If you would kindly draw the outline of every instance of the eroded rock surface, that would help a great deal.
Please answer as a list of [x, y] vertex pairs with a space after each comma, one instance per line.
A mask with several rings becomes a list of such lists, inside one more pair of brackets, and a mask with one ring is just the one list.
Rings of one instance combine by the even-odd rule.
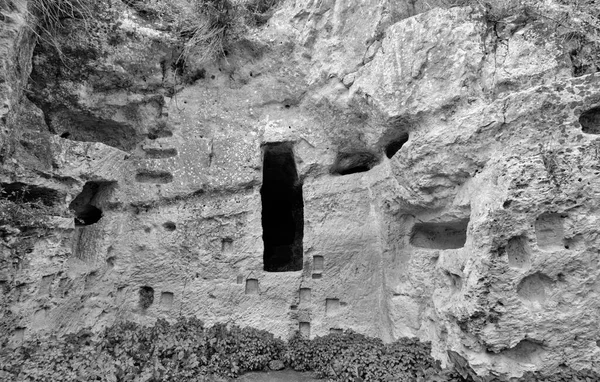
[[[410, 335], [432, 342], [435, 356], [447, 364], [450, 354], [459, 354], [480, 374], [518, 375], [527, 370], [551, 370], [561, 364], [600, 371], [600, 284], [598, 222], [600, 183], [598, 120], [600, 74], [577, 76], [557, 32], [538, 20], [512, 21], [511, 27], [499, 32], [475, 7], [430, 8], [418, 1], [411, 7], [391, 1], [284, 1], [266, 25], [250, 30], [222, 60], [189, 69], [204, 73], [191, 81], [170, 65], [178, 51], [171, 37], [118, 1], [108, 13], [120, 17], [111, 41], [99, 33], [90, 44], [76, 34], [61, 36], [86, 52], [71, 76], [59, 71], [53, 52], [37, 46], [28, 99], [1, 88], [11, 119], [3, 120], [3, 159], [0, 183], [5, 189], [18, 183], [55, 193], [51, 202], [59, 210], [46, 230], [30, 239], [16, 262], [2, 261], [0, 281], [5, 287], [3, 325], [10, 329], [13, 344], [42, 332], [68, 332], [84, 327], [99, 329], [123, 318], [149, 323], [160, 317], [197, 316], [208, 323], [229, 322], [266, 329], [286, 338], [297, 329], [311, 337], [347, 328], [388, 340]], [[265, 208], [282, 221], [280, 231], [264, 241]], [[16, 258], [15, 232], [4, 234], [3, 259]], [[267, 173], [266, 156], [277, 156], [272, 166], [291, 168]], [[281, 188], [261, 193], [266, 178]], [[19, 54], [8, 52], [12, 66]]]

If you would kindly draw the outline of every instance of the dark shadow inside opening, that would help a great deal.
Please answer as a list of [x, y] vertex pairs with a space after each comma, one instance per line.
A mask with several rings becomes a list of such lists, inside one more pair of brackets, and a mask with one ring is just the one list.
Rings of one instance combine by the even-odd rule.
[[385, 151], [387, 157], [391, 159], [403, 146], [408, 140], [409, 138], [408, 134], [403, 134], [398, 138], [392, 141], [386, 146]]
[[264, 244], [264, 270], [272, 272], [295, 271], [301, 270], [303, 265], [303, 208], [302, 185], [298, 177], [291, 143], [273, 143], [265, 145], [263, 163], [263, 184], [261, 189], [263, 238]]
[[600, 107], [596, 107], [591, 109], [590, 109], [581, 114], [579, 121], [582, 127], [582, 132], [589, 134], [600, 134]]
[[139, 304], [141, 308], [145, 310], [147, 309], [153, 304], [154, 300], [154, 290], [152, 287], [146, 286], [142, 286], [139, 290]]
[[365, 151], [366, 152], [342, 152], [338, 153], [336, 160], [331, 169], [331, 174], [346, 175], [369, 171], [373, 167], [378, 163], [379, 159], [373, 153]]
[[96, 205], [96, 197], [104, 187], [106, 187], [111, 183], [89, 181], [85, 184], [82, 191], [71, 203], [69, 207], [75, 214], [75, 226], [87, 226], [98, 222], [103, 217], [103, 211]]
[[454, 221], [455, 222], [418, 223], [414, 225], [410, 240], [411, 245], [422, 248], [435, 249], [456, 249], [464, 247], [467, 237], [467, 232], [469, 219]]

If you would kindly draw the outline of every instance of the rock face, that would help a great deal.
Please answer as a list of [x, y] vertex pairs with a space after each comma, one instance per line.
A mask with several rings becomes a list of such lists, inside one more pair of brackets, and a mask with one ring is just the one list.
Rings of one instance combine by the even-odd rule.
[[[0, 281], [6, 292], [2, 297], [3, 321], [14, 343], [46, 331], [63, 333], [87, 326], [98, 330], [122, 318], [151, 324], [155, 319], [194, 315], [208, 323], [229, 322], [265, 329], [285, 338], [297, 330], [311, 337], [346, 328], [388, 340], [410, 335], [432, 342], [435, 356], [446, 363], [458, 355], [480, 374], [518, 375], [528, 370], [551, 370], [559, 365], [600, 370], [600, 239], [598, 232], [600, 201], [600, 73], [580, 75], [561, 44], [565, 37], [540, 20], [505, 20], [503, 31], [475, 7], [430, 8], [418, 1], [409, 6], [391, 1], [298, 1], [284, 1], [265, 25], [250, 30], [222, 58], [210, 64], [188, 61], [186, 80], [173, 64], [180, 49], [170, 36], [117, 1], [99, 19], [120, 16], [113, 32], [98, 32], [91, 42], [73, 33], [64, 32], [78, 64], [67, 70], [43, 43], [36, 48], [27, 98], [17, 89], [25, 88], [34, 42], [25, 24], [1, 24], [0, 48], [6, 50], [2, 72], [2, 162], [0, 184], [5, 190], [21, 190], [26, 186], [58, 210], [46, 229], [27, 239], [27, 249], [18, 253], [20, 236], [4, 227]], [[3, 12], [20, 21], [26, 14], [24, 1]]]

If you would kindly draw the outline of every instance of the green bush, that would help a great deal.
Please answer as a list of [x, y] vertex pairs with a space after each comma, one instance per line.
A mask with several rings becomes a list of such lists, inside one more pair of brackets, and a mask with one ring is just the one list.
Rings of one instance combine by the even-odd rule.
[[19, 191], [7, 191], [0, 186], [0, 227], [3, 226], [17, 228], [41, 228], [46, 226], [49, 215], [55, 214], [54, 208], [45, 204], [41, 199], [30, 200], [28, 196], [28, 189], [25, 188]]
[[[430, 355], [430, 345], [414, 339], [404, 338], [390, 344], [349, 331], [339, 334], [332, 334], [310, 340], [295, 335], [287, 344], [265, 331], [220, 324], [207, 328], [197, 318], [182, 318], [172, 324], [160, 318], [152, 327], [129, 322], [118, 323], [95, 336], [84, 330], [60, 339], [54, 337], [29, 341], [17, 349], [0, 348], [0, 377], [13, 381], [92, 381], [115, 382], [127, 381], [176, 382], [212, 380], [211, 374], [231, 379], [247, 371], [266, 370], [270, 361], [281, 360], [298, 371], [314, 371], [318, 377], [333, 381], [348, 382], [361, 381], [474, 382], [468, 374], [464, 378], [455, 371], [442, 369]], [[553, 375], [545, 376], [540, 373], [527, 373], [521, 380], [527, 382], [600, 381], [600, 375], [588, 370], [579, 371], [563, 368]], [[487, 378], [485, 382], [499, 382], [505, 380], [497, 378]]]
[[125, 3], [131, 7], [140, 15], [157, 24], [159, 28], [172, 32], [179, 37], [182, 51], [180, 56], [175, 64], [183, 67], [187, 61], [193, 56], [195, 61], [200, 64], [225, 55], [228, 47], [245, 34], [248, 26], [255, 27], [264, 24], [273, 14], [275, 7], [279, 4], [279, 0], [250, 0], [242, 2], [227, 0], [177, 0], [173, 1], [157, 0], [126, 0]]
[[145, 381], [195, 381], [198, 377], [212, 374], [227, 377], [236, 377], [243, 372], [265, 369], [270, 361], [282, 359], [285, 347], [284, 342], [265, 331], [250, 328], [228, 327], [220, 324], [206, 329], [202, 322], [195, 318], [183, 318], [172, 324], [160, 318], [153, 326], [144, 326], [130, 322], [122, 322], [108, 328], [94, 339], [86, 330], [67, 336], [62, 340], [52, 338], [27, 342], [15, 351], [7, 348], [0, 350], [0, 370], [11, 374], [15, 380], [54, 381], [61, 380], [78, 381], [133, 381], [142, 376]]
[[318, 377], [338, 381], [353, 381], [357, 379], [368, 381], [413, 381], [431, 375], [435, 375], [440, 371], [440, 367], [430, 355], [431, 349], [429, 343], [423, 343], [415, 339], [404, 338], [390, 344], [384, 344], [380, 339], [372, 338], [350, 331], [346, 331], [342, 334], [333, 333], [326, 336], [308, 340], [298, 335], [294, 336], [289, 342], [285, 360], [288, 365], [298, 371], [304, 371], [311, 370], [315, 371]]

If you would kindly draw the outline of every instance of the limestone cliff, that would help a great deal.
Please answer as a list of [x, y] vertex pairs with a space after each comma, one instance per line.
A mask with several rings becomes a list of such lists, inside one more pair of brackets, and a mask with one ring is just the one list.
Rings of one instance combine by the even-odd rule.
[[[207, 60], [199, 50], [185, 55], [180, 36], [131, 1], [100, 1], [91, 26], [87, 19], [64, 18], [54, 41], [36, 39], [31, 24], [36, 15], [26, 0], [1, 2], [0, 45], [2, 52], [0, 186], [20, 198], [39, 198], [54, 211], [43, 228], [2, 226], [0, 283], [3, 287], [1, 323], [14, 343], [41, 333], [73, 331], [86, 326], [97, 330], [123, 318], [148, 323], [159, 317], [197, 316], [208, 323], [229, 322], [267, 329], [285, 338], [298, 329], [312, 337], [347, 328], [388, 340], [410, 335], [432, 342], [435, 357], [446, 363], [463, 357], [478, 374], [518, 375], [528, 370], [551, 370], [562, 364], [600, 371], [600, 139], [600, 65], [593, 43], [571, 25], [559, 27], [537, 13], [493, 14], [481, 7], [450, 7], [444, 2], [369, 0], [285, 0], [259, 22], [246, 28], [213, 60]], [[563, 11], [559, 5], [547, 2], [554, 15]]]

